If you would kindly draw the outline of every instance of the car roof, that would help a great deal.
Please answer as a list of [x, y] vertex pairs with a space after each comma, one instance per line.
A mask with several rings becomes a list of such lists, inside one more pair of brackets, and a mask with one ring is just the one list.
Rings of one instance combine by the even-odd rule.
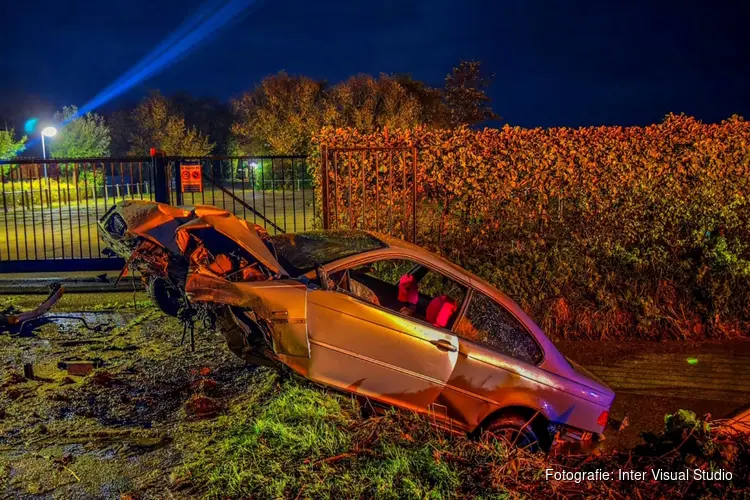
[[468, 278], [475, 284], [479, 284], [486, 285], [494, 289], [480, 278], [472, 273], [443, 257], [435, 253], [417, 245], [404, 240], [380, 233], [369, 231], [364, 231], [385, 243], [388, 247], [406, 250], [408, 252], [421, 255], [425, 258], [431, 260], [436, 261], [458, 274], [462, 275]]

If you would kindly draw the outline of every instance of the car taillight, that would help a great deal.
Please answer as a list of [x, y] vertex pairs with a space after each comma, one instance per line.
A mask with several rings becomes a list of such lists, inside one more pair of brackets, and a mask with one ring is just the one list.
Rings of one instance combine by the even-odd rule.
[[597, 420], [597, 424], [603, 427], [605, 427], [606, 426], [608, 421], [609, 413], [608, 411], [603, 411], [600, 415]]

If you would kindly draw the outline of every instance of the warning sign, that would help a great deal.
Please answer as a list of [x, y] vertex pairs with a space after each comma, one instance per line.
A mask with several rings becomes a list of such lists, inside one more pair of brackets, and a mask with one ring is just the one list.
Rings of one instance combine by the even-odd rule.
[[180, 164], [181, 188], [181, 192], [202, 192], [202, 175], [200, 162], [195, 164]]

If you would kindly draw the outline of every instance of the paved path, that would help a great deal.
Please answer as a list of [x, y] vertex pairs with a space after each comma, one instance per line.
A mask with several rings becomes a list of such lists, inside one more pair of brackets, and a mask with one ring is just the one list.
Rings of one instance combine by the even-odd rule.
[[620, 420], [627, 414], [631, 426], [620, 434], [608, 432], [612, 446], [635, 444], [641, 431], [657, 432], [663, 429], [663, 415], [681, 409], [691, 410], [700, 415], [710, 413], [713, 418], [721, 418], [731, 411], [750, 402], [750, 339], [718, 342], [652, 342], [646, 341], [612, 342], [570, 341], [557, 343], [559, 349], [570, 358], [584, 366], [610, 386], [617, 393], [612, 413], [612, 419]]

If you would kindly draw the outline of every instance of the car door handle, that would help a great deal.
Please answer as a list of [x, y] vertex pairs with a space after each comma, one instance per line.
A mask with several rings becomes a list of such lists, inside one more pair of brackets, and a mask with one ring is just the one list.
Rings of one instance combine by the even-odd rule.
[[454, 352], [458, 350], [450, 341], [443, 339], [433, 340], [429, 342], [439, 349], [445, 351]]

